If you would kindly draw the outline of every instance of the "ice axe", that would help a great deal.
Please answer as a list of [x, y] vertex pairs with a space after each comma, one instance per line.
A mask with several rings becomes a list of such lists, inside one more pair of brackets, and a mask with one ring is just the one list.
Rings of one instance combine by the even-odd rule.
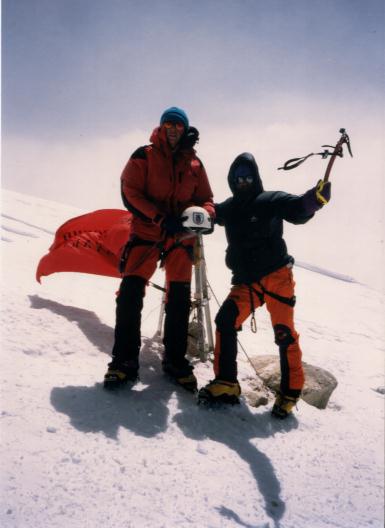
[[310, 157], [316, 155], [320, 155], [323, 159], [327, 159], [330, 155], [330, 159], [327, 166], [323, 180], [325, 184], [328, 180], [336, 157], [343, 157], [343, 145], [346, 144], [349, 152], [350, 156], [353, 157], [351, 146], [350, 139], [345, 129], [341, 128], [339, 131], [341, 136], [336, 145], [335, 146], [327, 145], [321, 145], [325, 150], [321, 152], [308, 154], [308, 155], [297, 158], [293, 158], [285, 162], [283, 166], [278, 168], [278, 170], [289, 170], [293, 169], [297, 167]]
[[[333, 166], [335, 160], [337, 156], [343, 157], [343, 144], [347, 144], [348, 151], [351, 157], [353, 157], [351, 148], [350, 139], [345, 129], [343, 127], [338, 131], [341, 133], [341, 137], [335, 146], [330, 159], [327, 166], [323, 180], [325, 184], [329, 179], [330, 173]], [[326, 145], [325, 145], [322, 147], [331, 147]]]

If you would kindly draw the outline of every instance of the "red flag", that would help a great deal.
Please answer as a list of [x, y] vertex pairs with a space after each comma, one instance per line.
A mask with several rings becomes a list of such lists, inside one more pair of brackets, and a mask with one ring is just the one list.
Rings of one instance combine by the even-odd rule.
[[69, 220], [57, 230], [54, 241], [47, 254], [39, 262], [36, 273], [36, 280], [41, 283], [41, 277], [58, 272], [78, 272], [116, 277], [121, 277], [118, 269], [121, 252], [129, 239], [131, 232], [132, 214], [125, 210], [111, 209], [102, 209]]

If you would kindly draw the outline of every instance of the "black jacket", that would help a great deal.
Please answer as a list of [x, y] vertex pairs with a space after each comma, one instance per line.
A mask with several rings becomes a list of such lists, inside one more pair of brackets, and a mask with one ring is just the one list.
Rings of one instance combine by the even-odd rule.
[[226, 264], [231, 270], [233, 274], [232, 283], [237, 284], [254, 282], [295, 260], [287, 252], [287, 247], [283, 237], [283, 220], [296, 224], [306, 223], [313, 215], [306, 214], [303, 203], [303, 196], [297, 196], [282, 192], [263, 191], [262, 183], [259, 175], [258, 168], [253, 157], [246, 153], [238, 156], [230, 168], [228, 180], [230, 187], [234, 193], [233, 171], [237, 163], [247, 161], [254, 168], [254, 189], [247, 197], [235, 195], [224, 202], [215, 205], [216, 213], [216, 223], [225, 227], [228, 246], [226, 253]]

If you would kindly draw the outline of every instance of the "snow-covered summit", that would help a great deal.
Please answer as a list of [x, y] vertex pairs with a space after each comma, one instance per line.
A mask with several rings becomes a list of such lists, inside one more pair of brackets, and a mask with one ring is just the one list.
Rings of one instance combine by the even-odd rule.
[[[142, 329], [141, 382], [132, 389], [114, 395], [104, 392], [101, 383], [112, 345], [115, 295], [119, 281], [111, 278], [61, 273], [43, 279], [41, 286], [34, 279], [37, 262], [50, 246], [55, 229], [67, 219], [86, 212], [36, 198], [7, 191], [2, 192], [2, 298], [1, 497], [0, 525], [5, 528], [78, 528], [243, 527], [264, 528], [379, 528], [383, 526], [384, 357], [383, 295], [360, 284], [336, 279], [313, 270], [296, 267], [297, 295], [296, 320], [306, 361], [330, 370], [340, 381], [326, 410], [320, 411], [301, 401], [293, 418], [285, 422], [272, 421], [268, 408], [251, 408], [247, 405], [216, 411], [198, 408], [192, 397], [163, 379], [160, 369], [161, 344], [154, 338], [161, 299], [160, 292], [150, 287], [146, 295]], [[225, 244], [222, 230], [205, 239], [209, 278], [220, 302], [227, 294], [230, 276], [223, 263]], [[258, 335], [253, 335], [247, 323], [239, 337], [249, 356], [276, 352], [267, 312], [257, 311]], [[246, 387], [254, 373], [240, 351], [240, 383]], [[201, 385], [213, 376], [210, 363], [197, 363], [196, 372]], [[157, 272], [154, 281], [163, 284], [162, 272]], [[212, 313], [217, 312], [214, 299], [211, 304]]]

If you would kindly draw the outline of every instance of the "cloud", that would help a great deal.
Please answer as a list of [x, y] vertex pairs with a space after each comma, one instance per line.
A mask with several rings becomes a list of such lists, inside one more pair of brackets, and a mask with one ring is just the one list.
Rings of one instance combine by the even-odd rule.
[[[227, 174], [230, 163], [240, 152], [249, 151], [256, 157], [267, 190], [281, 190], [300, 195], [323, 177], [327, 162], [319, 157], [314, 156], [297, 169], [287, 172], [277, 170], [287, 159], [320, 151], [323, 144], [335, 144], [339, 137], [338, 129], [341, 124], [347, 126], [351, 136], [354, 156], [336, 160], [332, 175], [332, 201], [306, 226], [285, 226], [289, 248], [298, 259], [329, 268], [341, 273], [350, 274], [361, 280], [382, 278], [384, 225], [383, 203], [385, 194], [383, 176], [385, 166], [382, 145], [382, 123], [364, 116], [356, 116], [349, 119], [341, 117], [340, 124], [326, 115], [304, 115], [302, 119], [284, 120], [260, 124], [257, 112], [246, 122], [217, 126], [203, 122], [200, 128], [201, 138], [197, 151], [206, 168], [217, 202], [229, 197]], [[3, 158], [3, 187], [76, 206], [88, 211], [103, 208], [122, 208], [120, 196], [120, 175], [131, 153], [139, 146], [148, 143], [149, 131], [135, 129], [121, 136], [95, 139], [79, 138], [75, 141], [38, 140], [16, 137], [4, 137]]]

